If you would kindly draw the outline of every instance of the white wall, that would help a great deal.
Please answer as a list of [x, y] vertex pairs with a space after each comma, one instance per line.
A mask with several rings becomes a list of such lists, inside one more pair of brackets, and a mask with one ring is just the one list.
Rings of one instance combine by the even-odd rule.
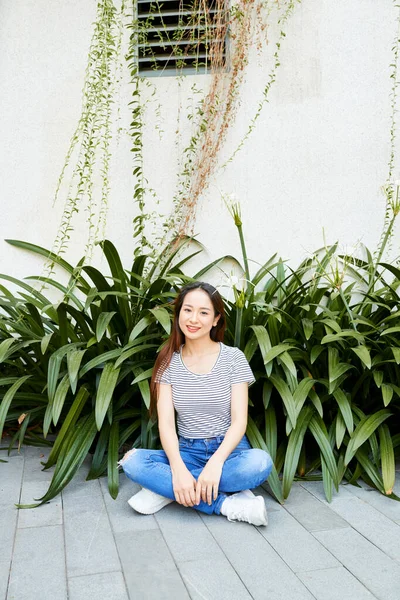
[[[390, 77], [391, 49], [396, 30], [396, 13], [391, 0], [303, 0], [288, 23], [277, 79], [258, 124], [242, 151], [224, 171], [218, 170], [200, 204], [195, 230], [208, 253], [200, 263], [226, 253], [241, 256], [236, 230], [221, 201], [219, 191], [236, 194], [241, 201], [249, 257], [262, 262], [276, 251], [296, 264], [323, 243], [322, 228], [329, 243], [338, 240], [344, 247], [361, 241], [374, 250], [381, 234], [385, 204], [380, 188], [386, 178], [389, 155]], [[20, 277], [40, 272], [40, 260], [5, 243], [4, 238], [17, 238], [50, 248], [56, 235], [63, 203], [52, 208], [52, 198], [70, 139], [80, 114], [81, 91], [96, 5], [95, 0], [0, 0], [0, 185], [2, 216], [0, 223], [0, 271]], [[177, 161], [185, 139], [178, 148], [174, 145], [177, 109], [194, 79], [190, 77], [179, 89], [175, 78], [153, 79], [161, 105], [163, 139], [149, 129], [145, 142], [145, 171], [159, 195], [161, 206], [168, 210], [176, 184]], [[116, 243], [128, 268], [133, 247], [131, 222], [137, 211], [133, 201], [129, 144], [123, 141], [115, 152], [107, 236]], [[226, 159], [239, 142], [255, 112], [269, 74], [276, 30], [271, 26], [269, 47], [263, 56], [254, 55], [248, 70], [235, 125], [230, 132], [220, 160]], [[83, 252], [85, 219], [83, 212], [66, 259], [76, 262]], [[395, 255], [399, 252], [399, 227], [392, 245]], [[197, 80], [206, 84], [207, 78], [198, 76]]]

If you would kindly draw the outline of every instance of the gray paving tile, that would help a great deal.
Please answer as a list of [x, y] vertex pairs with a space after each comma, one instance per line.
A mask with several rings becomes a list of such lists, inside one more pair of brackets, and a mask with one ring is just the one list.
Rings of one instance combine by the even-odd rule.
[[339, 566], [338, 561], [314, 538], [312, 534], [308, 531], [291, 516], [285, 509], [273, 513], [271, 517], [267, 528], [263, 527], [258, 530], [271, 545], [290, 568], [295, 572], [329, 568]]
[[278, 555], [256, 528], [248, 524], [239, 522], [229, 522], [224, 517], [213, 515], [202, 515], [202, 518], [220, 546], [240, 578], [255, 600], [286, 600], [290, 599], [303, 600], [312, 600], [312, 595], [286, 564]]
[[10, 506], [5, 506], [0, 509], [0, 541], [1, 554], [0, 559], [4, 561], [10, 561], [11, 559], [18, 518], [18, 508]]
[[302, 482], [301, 486], [311, 493], [314, 496], [329, 507], [332, 507], [332, 504], [338, 496], [342, 499], [346, 497], [351, 498], [352, 496], [351, 492], [348, 489], [349, 486], [343, 484], [339, 486], [339, 492], [334, 491], [333, 494], [332, 502], [328, 503], [324, 492], [323, 485], [322, 481], [311, 481], [307, 482]]
[[380, 600], [398, 600], [400, 587], [400, 565], [392, 559], [353, 529], [349, 528], [315, 532], [315, 536], [366, 588]]
[[196, 510], [181, 506], [176, 502], [165, 507], [155, 515], [158, 524], [162, 532], [168, 546], [173, 556], [177, 562], [202, 559], [223, 558], [223, 553]]
[[[385, 496], [374, 489], [368, 486], [364, 482], [360, 482], [361, 487], [357, 487], [352, 485], [347, 485], [346, 489], [365, 502], [369, 504], [389, 518], [396, 522], [400, 521], [400, 502], [394, 500]], [[394, 489], [396, 494], [400, 497], [400, 483], [397, 483]]]
[[54, 526], [50, 527], [41, 527], [18, 530], [12, 566], [7, 600], [48, 600], [56, 598], [60, 600], [67, 600], [67, 595], [63, 535], [61, 526]]
[[341, 566], [336, 568], [326, 569], [297, 574], [317, 600], [374, 600], [372, 593], [365, 588], [351, 573]]
[[339, 516], [328, 506], [319, 500], [303, 487], [299, 486], [294, 486], [289, 497], [284, 504], [284, 508], [300, 523], [309, 531], [315, 531], [327, 529], [332, 529], [344, 527], [348, 527], [348, 523]]
[[355, 529], [389, 556], [396, 560], [400, 560], [400, 526], [395, 523], [373, 507], [353, 495], [352, 498], [336, 498], [332, 503], [332, 509], [344, 519]]
[[141, 489], [140, 485], [134, 484], [125, 477], [121, 475], [119, 493], [116, 501], [109, 495], [107, 484], [107, 479], [103, 478], [99, 479], [100, 486], [103, 493], [104, 500], [109, 516], [112, 528], [115, 533], [127, 531], [137, 531], [153, 529], [158, 529], [158, 525], [153, 515], [143, 515], [136, 512], [127, 504], [127, 500], [135, 493]]
[[10, 561], [6, 560], [0, 559], [0, 600], [6, 600], [7, 589], [8, 585], [8, 580], [10, 568]]
[[99, 573], [92, 575], [82, 576], [69, 578], [68, 582], [69, 594], [68, 596], [69, 600], [130, 600], [126, 589], [125, 582], [122, 572]]
[[82, 495], [78, 487], [75, 494], [73, 492], [63, 494], [65, 538], [68, 576], [86, 575], [103, 572], [114, 571], [119, 571], [121, 567], [112, 531], [98, 481], [94, 481], [90, 488], [92, 492], [88, 495]]
[[24, 464], [24, 459], [23, 455], [16, 455], [9, 457], [2, 454], [1, 458], [8, 461], [4, 463], [0, 463], [0, 507], [9, 506], [13, 506], [14, 504], [19, 502], [22, 477]]
[[251, 600], [252, 597], [225, 556], [219, 558], [209, 559], [197, 559], [193, 561], [184, 562], [179, 565], [180, 572], [183, 579], [190, 594], [191, 600]]
[[116, 533], [116, 540], [128, 590], [131, 600], [146, 598], [146, 600], [159, 600], [160, 598], [168, 600], [189, 600], [190, 598], [183, 581], [160, 531], [150, 530], [149, 531]]
[[[58, 496], [51, 501], [36, 508], [30, 509], [20, 509], [19, 513], [18, 528], [56, 525], [61, 525], [63, 521], [61, 496]], [[44, 495], [48, 488], [48, 482], [36, 480], [28, 481], [24, 479], [22, 484], [21, 501], [22, 504], [31, 504]]]
[[24, 481], [44, 481], [49, 483], [52, 478], [54, 470], [54, 466], [49, 469], [45, 470], [42, 463], [46, 461], [50, 451], [48, 448], [27, 447], [24, 450], [25, 462], [24, 477]]

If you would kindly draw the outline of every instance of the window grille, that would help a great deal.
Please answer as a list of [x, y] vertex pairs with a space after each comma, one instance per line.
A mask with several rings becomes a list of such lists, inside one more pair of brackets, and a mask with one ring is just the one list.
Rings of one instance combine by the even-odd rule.
[[208, 72], [212, 69], [224, 68], [226, 60], [226, 45], [227, 15], [225, 7], [226, 0], [137, 0], [137, 42], [138, 70], [140, 74], [174, 74], [182, 72]]

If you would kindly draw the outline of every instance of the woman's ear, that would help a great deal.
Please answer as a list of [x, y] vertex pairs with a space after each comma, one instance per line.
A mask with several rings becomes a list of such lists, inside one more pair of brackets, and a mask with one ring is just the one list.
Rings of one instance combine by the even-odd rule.
[[215, 318], [213, 323], [213, 327], [215, 327], [217, 324], [221, 315], [219, 313]]

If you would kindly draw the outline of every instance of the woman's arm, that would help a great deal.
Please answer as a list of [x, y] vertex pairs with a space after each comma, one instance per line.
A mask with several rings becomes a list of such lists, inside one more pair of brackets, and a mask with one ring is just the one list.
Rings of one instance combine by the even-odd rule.
[[182, 459], [179, 450], [179, 444], [175, 424], [175, 415], [172, 397], [172, 389], [171, 385], [165, 384], [159, 384], [157, 405], [159, 433], [162, 446], [168, 458], [172, 472], [173, 486], [175, 497], [177, 502], [186, 506], [193, 506], [195, 502], [195, 487], [196, 481], [187, 468]]
[[200, 498], [205, 502], [211, 503], [213, 497], [215, 501], [218, 495], [218, 488], [224, 462], [239, 443], [245, 433], [247, 425], [248, 407], [248, 382], [232, 385], [231, 404], [231, 424], [226, 433], [223, 441], [216, 452], [212, 455], [199, 477], [196, 488], [196, 504], [199, 504]]

